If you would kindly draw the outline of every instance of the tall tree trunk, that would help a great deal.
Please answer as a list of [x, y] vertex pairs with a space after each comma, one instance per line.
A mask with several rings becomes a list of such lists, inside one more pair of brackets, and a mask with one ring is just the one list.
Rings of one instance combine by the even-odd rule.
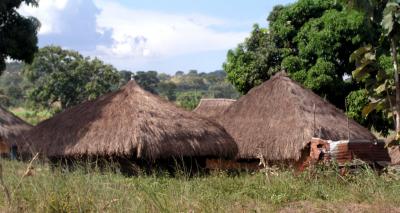
[[396, 123], [395, 124], [396, 135], [396, 139], [400, 139], [398, 138], [400, 135], [400, 91], [399, 76], [397, 54], [397, 43], [396, 39], [392, 38], [391, 41], [391, 51], [394, 69], [394, 75], [396, 89], [395, 94], [396, 95], [394, 111], [395, 119]]

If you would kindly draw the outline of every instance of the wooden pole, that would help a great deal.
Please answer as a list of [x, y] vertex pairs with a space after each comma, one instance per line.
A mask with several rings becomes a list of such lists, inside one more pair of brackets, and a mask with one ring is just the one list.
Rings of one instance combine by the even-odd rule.
[[313, 115], [314, 123], [313, 127], [314, 125], [313, 133], [313, 137], [316, 136], [316, 121], [315, 110], [316, 106], [314, 102], [313, 107]]
[[350, 141], [350, 131], [349, 122], [349, 118], [347, 114], [347, 101], [345, 98], [345, 108], [346, 112], [347, 124], [348, 137], [348, 141]]

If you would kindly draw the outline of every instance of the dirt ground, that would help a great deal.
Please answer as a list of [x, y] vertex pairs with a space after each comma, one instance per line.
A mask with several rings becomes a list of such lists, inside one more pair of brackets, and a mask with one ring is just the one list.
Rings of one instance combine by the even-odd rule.
[[330, 203], [315, 203], [308, 201], [299, 201], [301, 202], [296, 202], [289, 204], [277, 212], [284, 213], [298, 213], [329, 212], [352, 213], [357, 213], [361, 212], [370, 213], [380, 212], [385, 213], [400, 213], [400, 207], [396, 207], [393, 205], [386, 205], [378, 203], [374, 204], [362, 203], [338, 203], [334, 204]]

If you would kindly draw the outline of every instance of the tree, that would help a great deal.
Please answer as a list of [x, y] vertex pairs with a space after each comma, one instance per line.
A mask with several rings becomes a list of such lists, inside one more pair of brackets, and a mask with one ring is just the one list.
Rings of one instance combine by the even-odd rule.
[[269, 79], [272, 75], [280, 70], [280, 65], [282, 58], [282, 52], [276, 46], [272, 39], [271, 35], [266, 28], [260, 28], [258, 24], [254, 25], [250, 36], [241, 44], [239, 44], [237, 48], [233, 50], [229, 50], [227, 54], [227, 61], [222, 65], [227, 74], [227, 79], [236, 87], [238, 91], [244, 94], [248, 92], [251, 88], [260, 84], [264, 81]]
[[214, 98], [226, 98], [235, 99], [239, 98], [239, 94], [238, 93], [232, 85], [225, 81], [219, 81], [221, 82], [216, 82], [210, 85], [208, 91], [208, 96]]
[[33, 88], [28, 93], [28, 99], [37, 105], [49, 108], [58, 102], [62, 110], [85, 101], [94, 99], [103, 94], [111, 91], [117, 88], [120, 78], [115, 68], [110, 65], [105, 64], [98, 59], [85, 58], [76, 51], [66, 50], [56, 46], [48, 46], [40, 49], [36, 54], [31, 65], [26, 65], [23, 72], [29, 81], [33, 84]]
[[[358, 49], [352, 54], [350, 59], [356, 63], [357, 67], [353, 72], [353, 76], [360, 81], [364, 82], [371, 100], [367, 106], [363, 110], [363, 115], [368, 116], [372, 111], [384, 112], [389, 118], [393, 118], [396, 133], [396, 140], [400, 140], [400, 93], [399, 70], [398, 52], [400, 37], [400, 2], [387, 2], [383, 12], [383, 16], [381, 24], [383, 30], [379, 45], [375, 46], [369, 45]], [[390, 55], [392, 66], [391, 70], [384, 62], [388, 62], [388, 55]]]
[[120, 72], [119, 70], [120, 80], [120, 86], [122, 86], [129, 82], [132, 78], [134, 75], [134, 73], [130, 71], [126, 70], [121, 70]]
[[160, 96], [164, 96], [165, 97], [170, 101], [175, 101], [176, 99], [176, 91], [177, 87], [176, 84], [170, 81], [161, 81], [157, 86], [157, 92]]
[[231, 84], [226, 81], [226, 72], [222, 70], [219, 70], [207, 73], [203, 72], [199, 73], [195, 70], [190, 70], [187, 74], [178, 72], [174, 75], [171, 76], [163, 74], [158, 75], [160, 82], [157, 86], [157, 93], [161, 96], [165, 96], [168, 100], [177, 102], [177, 104], [189, 109], [193, 107], [197, 106], [198, 101], [203, 97], [212, 98], [235, 98], [239, 97], [239, 94]]
[[159, 73], [158, 75], [158, 79], [161, 81], [167, 81], [171, 79], [171, 76], [167, 74], [163, 73]]
[[212, 72], [206, 73], [200, 73], [200, 74], [204, 80], [203, 80], [206, 84], [207, 85], [206, 96], [210, 98], [238, 98], [239, 94], [232, 85], [226, 79], [227, 73], [222, 70], [217, 70]]
[[17, 62], [7, 63], [6, 68], [0, 78], [0, 88], [3, 92], [4, 96], [3, 100], [7, 100], [5, 102], [1, 102], [3, 106], [19, 106], [25, 102], [26, 96], [26, 92], [31, 86], [27, 80], [22, 76], [22, 72], [23, 64]]
[[398, 3], [391, 2], [386, 5], [384, 12], [384, 17], [382, 23], [383, 27], [385, 31], [384, 34], [390, 41], [390, 49], [392, 60], [394, 73], [395, 95], [395, 101], [394, 106], [390, 106], [393, 108], [393, 114], [395, 117], [395, 129], [397, 134], [396, 139], [400, 139], [400, 90], [399, 73], [399, 69], [398, 54], [397, 50], [399, 46], [400, 32], [400, 4]]
[[189, 70], [188, 74], [186, 75], [193, 76], [197, 76], [198, 75], [198, 71], [196, 70]]
[[201, 99], [202, 95], [202, 93], [195, 91], [186, 91], [188, 92], [183, 92], [178, 94], [177, 97], [177, 104], [182, 107], [188, 110], [193, 110], [199, 103]]
[[177, 76], [181, 76], [184, 75], [184, 72], [182, 71], [178, 71], [174, 74]]
[[177, 72], [172, 80], [175, 84], [176, 82], [177, 89], [178, 91], [191, 90], [207, 90], [208, 86], [205, 80], [204, 76], [199, 75], [196, 70], [192, 70], [187, 73], [189, 74], [179, 73]]
[[393, 120], [387, 118], [386, 112], [382, 111], [369, 112], [366, 116], [362, 114], [363, 109], [369, 104], [368, 90], [364, 89], [358, 89], [360, 90], [352, 91], [346, 98], [347, 103], [346, 112], [347, 116], [353, 119], [359, 123], [371, 129], [373, 127], [375, 131], [379, 132], [381, 135], [386, 136], [389, 134], [389, 130], [391, 130], [393, 125]]
[[157, 86], [160, 81], [159, 81], [158, 77], [158, 73], [155, 71], [148, 71], [146, 72], [142, 71], [138, 71], [134, 77], [135, 81], [144, 89], [154, 94], [157, 94]]
[[85, 101], [86, 100], [92, 100], [98, 97], [111, 91], [117, 90], [119, 87], [118, 82], [119, 84], [120, 77], [117, 70], [112, 65], [106, 64], [97, 58], [91, 59], [86, 57], [79, 65], [74, 72], [74, 76], [79, 82], [82, 86], [80, 89], [80, 93], [79, 100]]
[[358, 85], [351, 81], [344, 81], [343, 77], [350, 74], [356, 65], [349, 62], [349, 57], [354, 50], [373, 39], [378, 38], [379, 32], [372, 27], [365, 24], [368, 17], [362, 12], [348, 8], [336, 0], [300, 0], [295, 3], [287, 6], [276, 6], [267, 19], [270, 26], [268, 30], [255, 26], [250, 36], [234, 50], [229, 51], [224, 68], [228, 75], [228, 79], [240, 92], [245, 93], [252, 88], [267, 80], [276, 72], [284, 70], [294, 79], [339, 107], [344, 109], [344, 100], [351, 90], [358, 89]]
[[9, 57], [12, 59], [24, 61], [28, 63], [32, 62], [34, 55], [38, 48], [37, 45], [38, 40], [37, 37], [37, 32], [40, 26], [40, 24], [38, 20], [32, 17], [24, 17], [20, 15], [17, 10], [23, 2], [31, 6], [38, 6], [38, 1], [34, 0], [2, 0], [0, 3], [0, 72], [6, 68], [5, 60]]

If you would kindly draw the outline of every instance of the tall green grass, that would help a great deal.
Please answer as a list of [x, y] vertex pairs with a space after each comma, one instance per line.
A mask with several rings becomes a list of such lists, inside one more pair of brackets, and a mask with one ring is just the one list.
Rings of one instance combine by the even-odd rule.
[[46, 110], [33, 110], [25, 108], [23, 108], [19, 107], [21, 108], [13, 108], [9, 110], [19, 117], [29, 123], [33, 125], [35, 125], [42, 121], [51, 117], [56, 113], [54, 111]]
[[209, 175], [190, 177], [182, 173], [172, 177], [167, 174], [161, 175], [142, 175], [134, 177], [127, 177], [115, 172], [105, 171], [100, 171], [95, 168], [90, 171], [80, 168], [73, 171], [67, 172], [56, 169], [52, 171], [47, 165], [35, 164], [35, 176], [24, 178], [19, 186], [20, 179], [28, 164], [19, 162], [2, 160], [5, 182], [12, 194], [12, 204], [8, 206], [4, 193], [0, 190], [0, 211], [19, 212], [240, 212], [244, 211], [267, 212], [275, 211], [300, 202], [308, 202], [300, 205], [313, 205], [322, 209], [328, 206], [335, 211], [350, 205], [357, 204], [367, 205], [366, 212], [379, 208], [397, 208], [399, 212], [400, 202], [400, 182], [388, 175], [378, 175], [372, 170], [368, 168], [362, 168], [357, 174], [341, 177], [335, 169], [316, 169], [311, 172], [305, 172], [295, 175], [291, 170], [280, 170], [274, 175], [267, 175], [261, 172], [230, 175], [224, 172], [213, 172]]

